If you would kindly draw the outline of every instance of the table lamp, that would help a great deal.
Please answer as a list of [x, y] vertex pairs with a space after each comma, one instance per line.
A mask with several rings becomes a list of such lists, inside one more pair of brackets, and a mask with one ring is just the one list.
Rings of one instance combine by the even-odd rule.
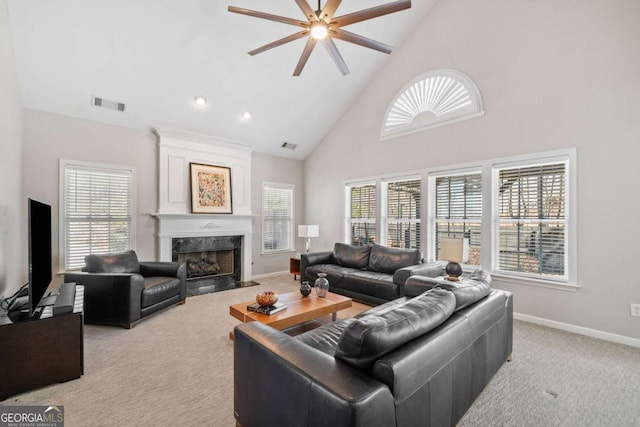
[[445, 238], [441, 238], [441, 247], [440, 258], [449, 262], [448, 263], [445, 268], [445, 272], [449, 275], [445, 279], [452, 281], [458, 281], [463, 271], [460, 262], [467, 262], [468, 258], [469, 244], [468, 239], [458, 238]]
[[306, 252], [309, 253], [310, 245], [310, 238], [315, 237], [319, 237], [319, 225], [298, 225], [298, 236], [306, 238]]

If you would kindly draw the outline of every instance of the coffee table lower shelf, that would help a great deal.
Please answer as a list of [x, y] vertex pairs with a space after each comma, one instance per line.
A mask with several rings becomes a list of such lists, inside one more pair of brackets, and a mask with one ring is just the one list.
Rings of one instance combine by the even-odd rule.
[[[247, 305], [251, 304], [255, 301], [248, 301], [236, 304], [230, 306], [230, 314], [235, 318], [245, 323], [247, 322], [256, 321], [269, 325], [279, 330], [283, 330], [302, 325], [315, 320], [321, 317], [331, 314], [332, 320], [336, 320], [337, 311], [352, 307], [352, 299], [347, 297], [329, 292], [325, 298], [319, 298], [313, 295], [304, 298], [298, 291], [279, 295], [278, 301], [287, 304], [287, 308], [284, 310], [272, 315], [267, 315], [251, 311], [247, 309]], [[230, 338], [233, 339], [233, 331], [229, 333]]]

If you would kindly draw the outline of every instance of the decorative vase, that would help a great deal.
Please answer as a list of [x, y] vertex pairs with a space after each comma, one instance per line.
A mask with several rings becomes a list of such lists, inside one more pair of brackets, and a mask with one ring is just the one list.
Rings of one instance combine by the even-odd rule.
[[300, 288], [300, 292], [304, 298], [305, 297], [307, 296], [311, 293], [312, 289], [311, 285], [310, 285], [309, 281], [303, 281]]
[[326, 273], [318, 273], [318, 280], [317, 278], [314, 284], [316, 295], [317, 297], [322, 298], [326, 297], [329, 287], [329, 282], [326, 278]]

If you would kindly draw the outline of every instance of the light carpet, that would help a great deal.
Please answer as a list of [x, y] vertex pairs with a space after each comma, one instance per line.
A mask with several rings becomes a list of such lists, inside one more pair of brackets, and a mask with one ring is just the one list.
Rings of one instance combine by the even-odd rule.
[[[173, 307], [143, 321], [131, 329], [85, 325], [85, 374], [80, 379], [50, 386], [9, 398], [1, 405], [65, 405], [65, 426], [234, 426], [233, 409], [233, 344], [228, 334], [239, 322], [229, 315], [229, 305], [251, 299], [261, 290], [267, 289], [282, 293], [296, 290], [300, 284], [285, 274], [259, 280], [261, 285], [187, 298], [186, 305]], [[514, 360], [501, 368], [461, 421], [462, 426], [640, 426], [640, 350], [517, 321], [514, 328]], [[353, 308], [339, 312], [338, 318], [348, 317], [366, 309], [366, 305], [355, 303]]]

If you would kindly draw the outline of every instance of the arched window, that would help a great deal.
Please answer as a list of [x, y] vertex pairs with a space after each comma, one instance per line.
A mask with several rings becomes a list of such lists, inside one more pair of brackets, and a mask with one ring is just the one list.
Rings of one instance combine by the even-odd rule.
[[407, 134], [483, 115], [482, 100], [478, 89], [471, 79], [462, 73], [454, 70], [446, 69], [441, 69], [428, 72], [415, 79], [403, 88], [388, 109], [382, 128], [381, 135], [382, 140], [388, 139]]

